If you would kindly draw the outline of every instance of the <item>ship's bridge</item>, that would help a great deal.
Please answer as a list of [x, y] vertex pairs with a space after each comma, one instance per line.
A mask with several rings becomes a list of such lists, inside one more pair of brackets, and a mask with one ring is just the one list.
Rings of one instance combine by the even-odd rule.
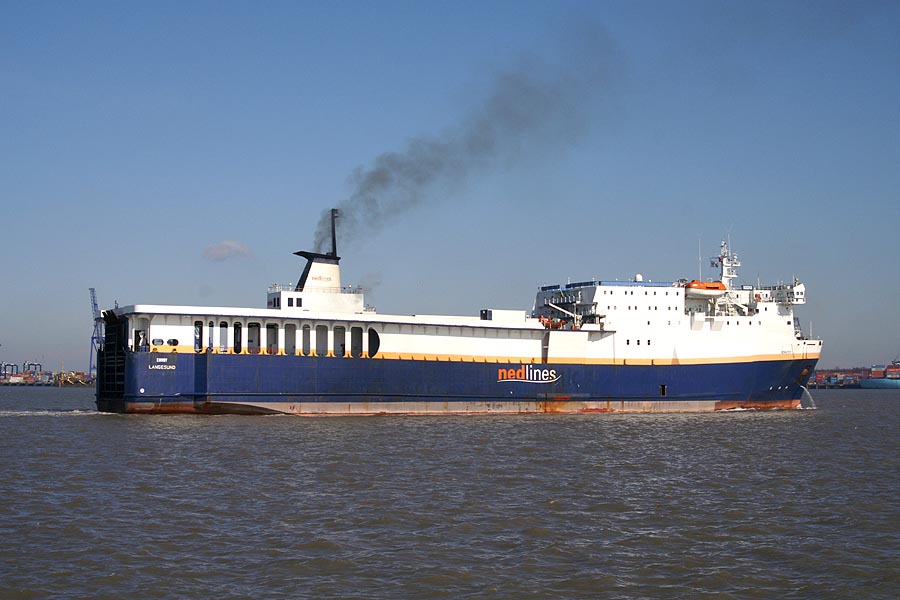
[[805, 284], [800, 283], [796, 278], [793, 285], [784, 284], [773, 286], [764, 286], [756, 288], [758, 290], [768, 292], [769, 297], [772, 301], [784, 304], [788, 304], [801, 305], [806, 303]]
[[537, 293], [532, 313], [532, 317], [554, 320], [566, 320], [578, 324], [602, 324], [607, 306], [601, 306], [600, 296], [608, 292], [612, 294], [612, 288], [671, 288], [676, 285], [671, 282], [644, 281], [639, 274], [633, 281], [624, 281], [590, 280], [564, 284], [541, 286]]

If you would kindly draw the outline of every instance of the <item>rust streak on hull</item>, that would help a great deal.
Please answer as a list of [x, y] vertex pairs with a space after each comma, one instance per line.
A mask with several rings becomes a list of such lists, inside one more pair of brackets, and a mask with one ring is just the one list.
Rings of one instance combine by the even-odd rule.
[[306, 416], [433, 415], [544, 414], [666, 413], [709, 412], [743, 410], [798, 409], [801, 404], [800, 400], [788, 399], [761, 402], [745, 400], [723, 401], [602, 401], [561, 399], [507, 402], [485, 402], [481, 401], [459, 402], [436, 401], [368, 402], [351, 403], [325, 400], [313, 402], [262, 402], [258, 403], [195, 401], [151, 401], [107, 403], [102, 410], [109, 412], [144, 414], [267, 415], [278, 414]]
[[792, 409], [801, 408], [801, 399], [786, 399], [781, 400], [761, 402], [747, 401], [721, 401], [716, 403], [715, 411], [728, 410], [735, 410], [739, 409], [750, 410]]

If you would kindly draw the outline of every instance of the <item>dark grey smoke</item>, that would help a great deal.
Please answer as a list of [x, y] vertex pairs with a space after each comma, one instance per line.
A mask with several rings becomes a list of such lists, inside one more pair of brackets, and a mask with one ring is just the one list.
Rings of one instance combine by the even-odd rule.
[[[535, 59], [521, 61], [517, 68], [499, 74], [494, 78], [484, 99], [452, 129], [437, 137], [423, 135], [412, 139], [403, 150], [382, 153], [369, 168], [358, 167], [351, 176], [352, 193], [336, 206], [341, 210], [337, 227], [339, 245], [357, 238], [357, 232], [364, 229], [369, 236], [402, 214], [434, 197], [434, 186], [441, 184], [457, 184], [473, 175], [495, 169], [499, 163], [507, 165], [525, 157], [552, 155], [581, 137], [586, 131], [600, 99], [606, 93], [613, 70], [613, 53], [604, 35], [598, 29], [583, 30], [566, 38], [566, 46], [555, 63], [541, 63]], [[330, 251], [330, 212], [325, 208], [315, 233], [314, 246], [317, 252]]]

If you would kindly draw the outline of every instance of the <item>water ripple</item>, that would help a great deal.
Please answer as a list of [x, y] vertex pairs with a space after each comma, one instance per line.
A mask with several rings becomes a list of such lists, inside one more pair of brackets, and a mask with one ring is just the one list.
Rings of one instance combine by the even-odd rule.
[[3, 416], [35, 416], [0, 420], [0, 570], [0, 597], [147, 598], [599, 598], [897, 598], [900, 549], [898, 398], [860, 392], [815, 395], [819, 410], [692, 415], [353, 418], [331, 419], [109, 415], [102, 418], [62, 419], [58, 416], [94, 416], [89, 397], [58, 391], [5, 401]]

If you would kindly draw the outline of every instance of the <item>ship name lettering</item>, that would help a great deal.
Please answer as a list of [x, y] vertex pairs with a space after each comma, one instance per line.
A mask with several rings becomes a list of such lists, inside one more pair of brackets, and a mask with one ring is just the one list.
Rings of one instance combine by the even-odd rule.
[[559, 380], [559, 375], [555, 369], [544, 369], [536, 368], [530, 365], [522, 365], [518, 368], [498, 369], [498, 374], [497, 381], [520, 381], [534, 383], [551, 383]]

